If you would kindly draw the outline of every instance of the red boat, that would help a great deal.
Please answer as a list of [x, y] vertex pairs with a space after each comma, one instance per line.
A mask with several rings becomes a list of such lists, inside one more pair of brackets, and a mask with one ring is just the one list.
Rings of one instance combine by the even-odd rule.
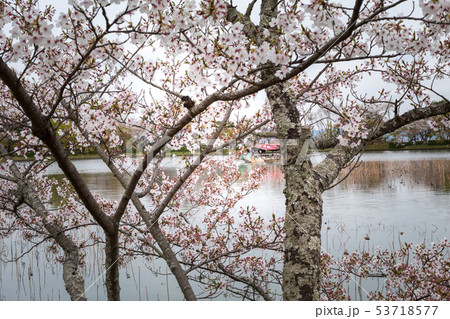
[[251, 148], [247, 149], [247, 153], [245, 155], [241, 155], [241, 157], [245, 162], [254, 163], [274, 162], [279, 161], [281, 157], [280, 150], [280, 144], [260, 144], [254, 146]]

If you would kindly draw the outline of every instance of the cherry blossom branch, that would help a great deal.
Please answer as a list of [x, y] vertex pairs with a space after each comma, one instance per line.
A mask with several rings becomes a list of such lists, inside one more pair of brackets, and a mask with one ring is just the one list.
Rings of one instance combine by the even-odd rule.
[[[113, 24], [108, 24], [105, 30], [102, 34], [98, 35], [94, 31], [95, 37], [90, 46], [83, 55], [80, 51], [81, 57], [78, 62], [72, 70], [67, 76], [58, 91], [58, 94], [48, 115], [46, 116], [47, 120], [51, 119], [58, 106], [64, 98], [64, 92], [66, 88], [81, 68], [81, 66], [85, 63], [87, 59], [97, 47], [101, 40], [107, 36], [111, 27], [116, 23], [124, 16], [125, 16], [130, 12], [124, 11], [116, 16], [112, 23]], [[86, 20], [91, 21], [91, 18]], [[95, 30], [95, 28], [92, 29]]]
[[177, 181], [173, 186], [159, 205], [152, 213], [152, 221], [157, 221], [165, 209], [172, 199], [182, 186], [196, 169], [200, 165], [207, 154], [212, 152], [213, 148], [213, 145], [219, 137], [226, 125], [231, 114], [233, 108], [230, 106], [228, 109], [216, 131], [208, 142], [204, 150], [200, 152], [194, 163], [189, 166], [181, 177]]
[[[195, 294], [183, 269], [180, 264], [167, 239], [162, 232], [157, 221], [153, 221], [150, 214], [145, 207], [138, 196], [134, 191], [131, 195], [131, 200], [136, 209], [148, 228], [152, 236], [160, 247], [164, 258], [176, 279], [187, 301], [188, 300], [196, 300]], [[71, 118], [86, 140], [90, 141], [91, 146], [95, 149], [97, 153], [125, 189], [129, 183], [128, 181], [122, 173], [116, 166], [107, 153], [96, 143], [89, 138], [89, 134], [83, 129], [72, 111], [68, 113], [73, 115]], [[116, 219], [118, 223], [123, 215], [121, 213], [120, 219]], [[69, 107], [67, 103], [65, 107]], [[118, 214], [114, 216], [117, 218]]]
[[[86, 300], [84, 286], [84, 281], [82, 277], [78, 272], [80, 260], [79, 252], [79, 248], [65, 232], [69, 230], [63, 229], [55, 223], [47, 222], [48, 212], [44, 205], [39, 198], [35, 191], [24, 179], [24, 178], [17, 167], [14, 163], [9, 167], [12, 173], [18, 181], [16, 183], [18, 187], [18, 190], [23, 198], [36, 214], [42, 218], [44, 227], [48, 232], [50, 237], [54, 239], [59, 246], [63, 249], [65, 257], [63, 263], [63, 277], [66, 287], [66, 289], [72, 300]], [[0, 142], [0, 153], [8, 158], [8, 160], [13, 161], [10, 157], [6, 155], [6, 150]], [[46, 237], [42, 242], [46, 240]]]
[[385, 21], [404, 21], [408, 20], [413, 21], [419, 21], [427, 24], [436, 25], [450, 25], [450, 22], [440, 21], [427, 20], [426, 17], [421, 17], [403, 16], [395, 16], [391, 17], [382, 17], [371, 20], [374, 22]]
[[74, 187], [75, 190], [93, 217], [106, 232], [110, 232], [114, 230], [114, 226], [112, 220], [103, 212], [76, 168], [70, 160], [68, 155], [57, 136], [49, 120], [43, 115], [19, 80], [14, 72], [6, 64], [0, 57], [0, 77], [9, 88], [18, 103], [32, 123], [33, 134], [42, 140], [50, 150], [61, 168]]
[[356, 155], [361, 152], [367, 143], [375, 139], [420, 119], [428, 118], [434, 116], [446, 114], [450, 112], [450, 102], [446, 102], [433, 104], [427, 107], [410, 110], [381, 124], [362, 141], [359, 146], [354, 147], [338, 145], [327, 155], [326, 159], [316, 166], [313, 169], [319, 180], [322, 189], [326, 189], [335, 179], [342, 168]]
[[156, 163], [156, 169], [152, 174], [151, 178], [146, 188], [140, 192], [137, 192], [138, 197], [141, 198], [146, 196], [150, 192], [153, 187], [155, 182], [156, 182], [158, 175], [161, 171], [159, 163], [160, 164], [164, 158], [165, 157], [161, 156], [160, 157]]
[[[230, 93], [224, 93], [226, 88], [224, 88], [208, 96], [200, 103], [192, 108], [190, 113], [185, 115], [174, 127], [168, 130], [164, 136], [155, 143], [150, 151], [146, 153], [143, 160], [129, 182], [123, 197], [122, 206], [126, 205], [140, 178], [146, 169], [150, 160], [155, 157], [164, 146], [185, 126], [196, 116], [208, 108], [208, 106], [217, 101], [229, 101], [238, 99], [250, 95], [275, 84], [285, 81], [294, 77], [305, 70], [313, 64], [338, 43], [343, 41], [350, 36], [355, 28], [362, 2], [362, 0], [357, 0], [354, 7], [352, 16], [348, 24], [347, 29], [331, 39], [313, 54], [297, 67], [288, 72], [285, 78], [281, 79], [274, 77], [262, 81], [255, 85]], [[375, 16], [383, 11], [381, 9], [372, 15]], [[386, 10], [391, 7], [385, 7]], [[397, 2], [400, 3], [405, 0]]]
[[243, 276], [239, 276], [227, 270], [225, 266], [223, 264], [219, 263], [218, 264], [218, 268], [222, 270], [224, 274], [236, 281], [241, 282], [251, 287], [256, 291], [267, 301], [273, 301], [273, 298], [269, 295], [265, 289], [264, 289], [252, 279]]
[[367, 55], [354, 57], [344, 58], [340, 57], [332, 59], [327, 58], [327, 59], [319, 60], [315, 63], [320, 64], [337, 63], [355, 61], [362, 60], [366, 60], [384, 58], [391, 59], [397, 57], [402, 56], [405, 54], [398, 53], [396, 54], [387, 54]]
[[230, 140], [220, 145], [213, 148], [212, 148], [210, 153], [213, 153], [225, 148], [235, 143], [251, 134], [252, 134], [258, 129], [270, 122], [269, 118], [268, 120], [263, 121], [252, 128], [243, 133], [242, 133]]

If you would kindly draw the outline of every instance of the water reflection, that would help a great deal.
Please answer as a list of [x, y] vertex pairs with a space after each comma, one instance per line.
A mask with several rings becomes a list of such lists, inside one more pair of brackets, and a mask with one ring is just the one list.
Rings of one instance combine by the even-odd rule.
[[84, 181], [85, 179], [86, 184], [90, 186], [95, 185], [94, 191], [100, 195], [110, 200], [118, 200], [123, 193], [124, 189], [118, 180], [114, 177], [112, 173], [108, 172], [103, 173], [84, 173], [82, 174]]
[[[364, 154], [360, 165], [336, 187], [324, 192], [324, 212], [322, 238], [322, 249], [338, 257], [345, 249], [349, 250], [374, 249], [377, 245], [387, 249], [397, 249], [402, 242], [424, 242], [436, 241], [448, 236], [450, 225], [450, 152], [385, 152]], [[61, 277], [61, 270], [44, 251], [36, 250], [18, 263], [0, 264], [0, 299], [11, 300], [28, 300], [32, 299], [47, 300], [68, 300]], [[162, 273], [168, 272], [165, 264], [151, 263], [136, 260], [121, 271], [122, 300], [178, 300], [183, 298], [172, 276], [159, 275], [157, 278], [147, 267]], [[266, 178], [259, 189], [240, 201], [239, 206], [255, 206], [262, 217], [283, 216], [285, 211], [285, 201], [283, 193], [284, 182], [281, 164], [264, 165]], [[74, 162], [88, 186], [96, 193], [112, 200], [118, 200], [123, 193], [123, 188], [100, 160], [82, 160]], [[95, 251], [96, 257], [89, 261], [90, 266], [86, 271], [86, 278], [87, 295], [90, 300], [105, 300], [105, 291], [102, 279], [95, 281], [103, 271], [102, 250]], [[19, 254], [27, 249], [26, 244], [17, 237], [12, 240], [0, 242], [0, 250], [2, 254]], [[178, 159], [166, 159], [163, 163], [165, 173], [172, 177], [176, 176], [177, 169], [183, 167]], [[244, 181], [254, 165], [236, 163]], [[57, 167], [51, 167], [47, 174], [56, 175], [61, 173]], [[363, 240], [366, 235], [370, 237], [369, 241]], [[345, 176], [347, 172], [342, 172], [341, 178]], [[316, 154], [317, 159], [324, 154]], [[30, 276], [29, 270], [35, 275]]]
[[[352, 188], [361, 189], [373, 189], [375, 188], [384, 190], [393, 189], [400, 186], [414, 188], [414, 187], [423, 188], [429, 188], [438, 191], [450, 191], [450, 161], [443, 159], [432, 159], [430, 160], [398, 161], [362, 161], [351, 173], [351, 174], [340, 183], [339, 188], [347, 190]], [[341, 173], [340, 178], [345, 177], [351, 168], [347, 168]]]
[[[438, 156], [432, 156], [428, 159], [422, 158], [408, 161], [392, 155], [384, 160], [366, 160], [353, 170], [350, 175], [334, 188], [324, 193], [324, 225], [323, 229], [324, 249], [338, 255], [346, 249], [350, 250], [372, 249], [377, 246], [389, 249], [397, 249], [401, 243], [406, 241], [415, 243], [435, 241], [448, 237], [448, 230], [450, 226], [450, 153], [446, 159], [442, 158], [442, 154], [438, 152]], [[370, 241], [364, 241], [365, 234], [370, 236]], [[347, 172], [342, 172], [341, 178], [345, 176]]]

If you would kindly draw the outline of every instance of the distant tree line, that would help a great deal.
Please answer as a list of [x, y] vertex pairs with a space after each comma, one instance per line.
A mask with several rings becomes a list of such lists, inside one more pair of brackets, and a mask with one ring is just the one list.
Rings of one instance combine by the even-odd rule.
[[[435, 121], [428, 119], [424, 119], [405, 126], [391, 133], [385, 135], [371, 142], [371, 144], [389, 144], [389, 148], [396, 148], [411, 145], [450, 145], [450, 129], [444, 125], [439, 121]], [[321, 130], [317, 131], [314, 138], [315, 146], [319, 149], [324, 149], [342, 133], [338, 126], [330, 122]]]

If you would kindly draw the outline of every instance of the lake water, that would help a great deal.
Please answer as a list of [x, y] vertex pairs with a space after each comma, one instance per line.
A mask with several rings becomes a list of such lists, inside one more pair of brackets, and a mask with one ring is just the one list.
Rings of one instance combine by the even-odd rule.
[[[351, 251], [365, 249], [372, 249], [377, 246], [387, 249], [398, 249], [401, 242], [428, 243], [449, 237], [450, 221], [450, 151], [401, 151], [399, 152], [371, 152], [363, 154], [360, 164], [348, 177], [335, 187], [324, 193], [324, 212], [322, 232], [322, 249], [334, 256], [341, 256], [345, 249]], [[16, 263], [0, 263], [0, 300], [67, 300], [68, 296], [64, 288], [60, 266], [54, 262], [48, 253], [39, 248], [33, 250]], [[123, 300], [181, 300], [182, 296], [172, 276], [165, 275], [168, 271], [165, 264], [157, 261], [151, 263], [135, 260], [121, 271], [121, 296]], [[256, 207], [262, 217], [270, 217], [273, 213], [278, 216], [284, 216], [283, 176], [280, 164], [267, 164], [267, 177], [259, 189], [242, 200], [239, 204], [243, 206], [251, 205]], [[118, 199], [124, 190], [100, 160], [79, 160], [74, 162], [83, 175], [88, 185], [97, 193], [111, 199]], [[86, 270], [86, 293], [89, 300], [105, 300], [105, 291], [103, 283], [103, 258], [101, 249], [93, 248], [91, 252], [95, 257], [88, 259], [89, 266]], [[15, 236], [0, 242], [0, 252], [3, 258], [10, 258], [19, 255], [31, 247]], [[163, 162], [166, 173], [173, 176], [179, 164], [177, 160], [168, 159]], [[244, 174], [251, 169], [251, 164], [236, 163]], [[48, 174], [59, 174], [58, 168], [54, 167], [49, 170]], [[313, 157], [317, 161], [322, 158], [323, 154], [318, 153]], [[156, 275], [147, 268], [158, 271], [160, 275]], [[363, 239], [367, 235], [371, 238], [367, 241]]]

